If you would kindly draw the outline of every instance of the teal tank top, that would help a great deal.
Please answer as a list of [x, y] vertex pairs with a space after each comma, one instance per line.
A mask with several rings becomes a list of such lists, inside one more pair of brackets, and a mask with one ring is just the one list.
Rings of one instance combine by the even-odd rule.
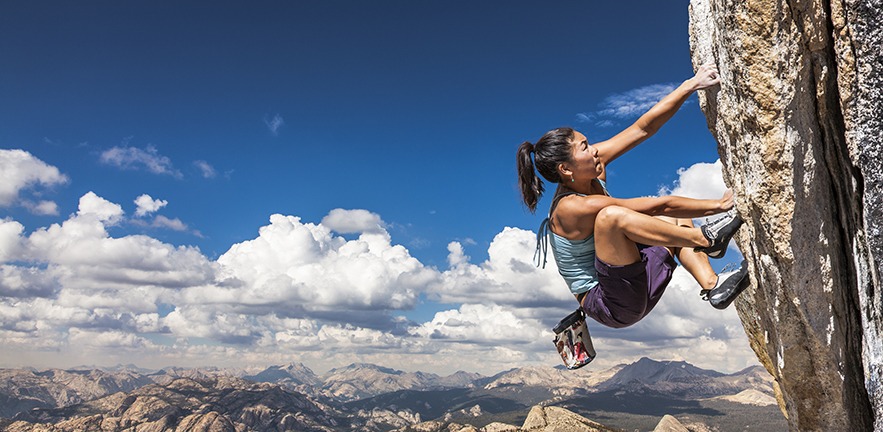
[[[595, 257], [595, 247], [593, 234], [582, 240], [570, 240], [554, 233], [549, 230], [549, 216], [541, 224], [537, 237], [537, 250], [535, 256], [538, 267], [540, 263], [540, 255], [542, 255], [542, 264], [544, 268], [550, 243], [559, 273], [564, 279], [572, 293], [576, 295], [586, 292], [598, 285], [597, 273], [594, 265]], [[550, 216], [558, 200], [565, 196], [573, 194], [586, 196], [582, 194], [570, 193], [556, 196], [550, 208]], [[609, 195], [605, 181], [598, 179], [605, 193]]]

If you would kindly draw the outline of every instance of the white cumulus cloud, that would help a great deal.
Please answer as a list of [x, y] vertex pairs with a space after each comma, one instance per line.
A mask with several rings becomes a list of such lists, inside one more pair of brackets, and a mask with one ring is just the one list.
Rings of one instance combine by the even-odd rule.
[[533, 260], [536, 243], [536, 234], [530, 231], [508, 227], [494, 237], [488, 250], [488, 260], [478, 265], [469, 263], [463, 253], [462, 248], [456, 241], [448, 246], [449, 254], [448, 262], [453, 266], [444, 272], [440, 283], [430, 287], [431, 294], [443, 303], [473, 303], [476, 299], [501, 305], [512, 306], [523, 306], [531, 309], [523, 309], [523, 313], [538, 313], [530, 310], [534, 308], [563, 306], [567, 301], [574, 301], [566, 285], [559, 275], [550, 251], [549, 259], [544, 269], [536, 266]]
[[21, 298], [44, 297], [50, 297], [56, 295], [60, 286], [53, 272], [45, 271], [37, 267], [31, 267], [8, 265], [2, 265], [0, 268], [0, 297]]
[[[331, 229], [323, 224], [302, 223], [298, 217], [277, 215], [270, 217], [270, 224], [261, 228], [258, 238], [234, 245], [217, 260], [232, 276], [244, 283], [246, 288], [237, 292], [238, 301], [275, 306], [286, 305], [305, 312], [330, 311], [349, 308], [359, 310], [382, 310], [408, 308], [413, 305], [421, 288], [436, 276], [435, 272], [425, 267], [402, 246], [391, 244], [389, 234], [372, 226], [352, 241], [334, 235]], [[203, 293], [210, 297], [214, 293]]]
[[462, 265], [467, 264], [470, 258], [470, 257], [466, 255], [462, 246], [459, 242], [452, 242], [448, 244], [447, 249], [449, 253], [448, 258], [448, 263], [450, 267], [456, 267]]
[[189, 305], [176, 309], [163, 319], [163, 323], [177, 336], [190, 337], [209, 338], [228, 343], [239, 344], [245, 344], [250, 343], [257, 339], [265, 329], [260, 323], [257, 316], [240, 313], [219, 311], [211, 308], [200, 307], [199, 305]]
[[141, 217], [155, 212], [168, 204], [168, 201], [159, 199], [153, 199], [149, 194], [142, 194], [135, 199], [134, 202], [137, 207], [135, 214], [136, 216]]
[[349, 325], [331, 325], [327, 326], [323, 326], [318, 333], [320, 343], [336, 346], [346, 350], [365, 349], [387, 349], [398, 348], [407, 343], [402, 338], [380, 330], [361, 328]]
[[[80, 207], [78, 213], [62, 223], [35, 230], [27, 239], [28, 259], [46, 264], [62, 274], [61, 279], [67, 289], [84, 289], [91, 292], [149, 286], [169, 288], [177, 288], [205, 283], [213, 277], [213, 265], [194, 247], [176, 247], [146, 236], [137, 235], [114, 238], [107, 233], [106, 227], [117, 222], [123, 215], [122, 207], [90, 192], [80, 198]], [[126, 296], [135, 294], [126, 292]]]
[[56, 203], [52, 201], [42, 200], [38, 202], [34, 202], [26, 200], [22, 202], [22, 205], [34, 214], [38, 215], [49, 216], [56, 216], [59, 214], [58, 207]]
[[79, 206], [77, 215], [81, 218], [93, 218], [100, 222], [110, 225], [116, 224], [120, 220], [124, 214], [121, 206], [106, 200], [102, 198], [91, 191], [81, 197], [79, 201]]
[[20, 150], [14, 150], [0, 149], [0, 206], [8, 206], [16, 202], [19, 197], [20, 192], [24, 189], [32, 188], [38, 185], [47, 187], [66, 183], [69, 179], [55, 167], [47, 164], [26, 151]]
[[[723, 179], [721, 162], [718, 160], [713, 163], [697, 163], [687, 168], [682, 168], [678, 170], [679, 177], [672, 187], [662, 187], [659, 191], [659, 195], [676, 195], [699, 199], [719, 199], [727, 189]], [[718, 214], [706, 217], [696, 218], [693, 222], [698, 226], [718, 217]], [[729, 248], [735, 250], [735, 241], [731, 241]]]
[[21, 235], [24, 230], [24, 226], [18, 222], [7, 219], [5, 220], [0, 220], [0, 263], [6, 262], [20, 257], [23, 245]]
[[379, 215], [362, 209], [351, 210], [341, 209], [338, 208], [331, 211], [322, 219], [321, 224], [338, 233], [347, 234], [365, 232], [384, 232], [383, 223]]
[[83, 346], [118, 349], [139, 349], [151, 344], [148, 340], [131, 333], [112, 330], [94, 331], [74, 328], [70, 330], [70, 342], [78, 346]]
[[673, 188], [666, 187], [662, 187], [659, 192], [660, 195], [673, 195], [682, 196], [699, 199], [713, 199], [720, 198], [727, 189], [722, 176], [722, 165], [719, 159], [713, 163], [697, 163], [687, 168], [682, 168], [678, 170], [679, 178], [675, 183]]
[[539, 320], [519, 318], [514, 312], [512, 308], [503, 307], [498, 305], [464, 304], [457, 310], [449, 310], [436, 313], [432, 320], [412, 330], [413, 333], [431, 339], [442, 339], [463, 342], [471, 342], [484, 345], [517, 344], [529, 344], [548, 337], [545, 333], [545, 328]]
[[[533, 364], [555, 365], [559, 361], [551, 341], [551, 327], [577, 305], [550, 258], [544, 269], [533, 264], [536, 238], [534, 232], [506, 227], [491, 241], [486, 260], [474, 264], [459, 241], [447, 244], [449, 269], [439, 270], [424, 265], [404, 247], [393, 242], [380, 215], [364, 210], [334, 209], [318, 223], [303, 222], [299, 217], [274, 214], [253, 239], [236, 244], [214, 262], [194, 247], [170, 245], [145, 235], [112, 236], [107, 229], [125, 216], [122, 207], [91, 192], [81, 196], [78, 211], [62, 222], [26, 233], [23, 224], [10, 219], [0, 220], [0, 343], [8, 354], [0, 359], [8, 363], [24, 354], [63, 362], [134, 361], [146, 365], [229, 363], [277, 364], [296, 360], [315, 365], [346, 365], [352, 358], [412, 370], [415, 364], [437, 371], [472, 370], [486, 373]], [[698, 286], [684, 269], [679, 269], [660, 304], [643, 322], [626, 329], [608, 329], [589, 321], [599, 355], [595, 367], [605, 367], [643, 357], [686, 360], [704, 367], [733, 370], [756, 364], [734, 310], [718, 311], [698, 299]], [[423, 323], [402, 316], [425, 301], [451, 304]], [[692, 187], [691, 174], [704, 167], [684, 169], [678, 187]], [[146, 195], [139, 208], [155, 211], [165, 204]], [[187, 228], [179, 219], [165, 219], [166, 228]]]

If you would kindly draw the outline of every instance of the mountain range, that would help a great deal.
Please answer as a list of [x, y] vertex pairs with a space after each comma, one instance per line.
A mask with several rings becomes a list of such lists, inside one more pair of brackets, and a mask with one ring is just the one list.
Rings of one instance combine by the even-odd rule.
[[[559, 407], [579, 417], [608, 420], [606, 425], [616, 428], [653, 428], [666, 413], [695, 422], [712, 420], [718, 430], [735, 430], [756, 424], [759, 418], [775, 431], [787, 428], [773, 396], [771, 376], [763, 369], [755, 366], [730, 375], [702, 369], [684, 362], [662, 362], [644, 358], [634, 363], [603, 370], [580, 369], [574, 371], [553, 367], [526, 367], [506, 371], [490, 377], [461, 371], [448, 376], [419, 372], [405, 372], [371, 364], [357, 363], [319, 375], [300, 363], [278, 365], [259, 370], [204, 368], [168, 368], [151, 372], [133, 366], [99, 369], [44, 370], [0, 369], [0, 429], [14, 431], [42, 430], [38, 426], [52, 424], [58, 430], [117, 430], [135, 427], [139, 430], [316, 430], [327, 431], [350, 430], [378, 431], [403, 430], [450, 430], [451, 424], [483, 428], [522, 424], [536, 407]], [[726, 416], [741, 419], [736, 421], [723, 421]]]

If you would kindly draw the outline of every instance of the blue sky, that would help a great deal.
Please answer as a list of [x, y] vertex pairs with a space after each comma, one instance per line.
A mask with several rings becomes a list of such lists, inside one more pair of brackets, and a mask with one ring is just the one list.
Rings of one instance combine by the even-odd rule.
[[[627, 126], [661, 94], [693, 75], [688, 46], [686, 1], [563, 2], [228, 2], [134, 2], [8, 2], [1, 5], [0, 140], [8, 186], [0, 192], [0, 215], [9, 231], [1, 250], [0, 337], [15, 349], [0, 365], [70, 366], [64, 362], [142, 359], [146, 367], [168, 364], [219, 364], [217, 352], [242, 354], [242, 365], [300, 360], [321, 370], [319, 346], [336, 346], [342, 354], [329, 362], [347, 364], [345, 352], [404, 369], [416, 358], [440, 373], [450, 366], [427, 358], [460, 354], [463, 369], [484, 371], [552, 361], [539, 331], [571, 309], [564, 285], [551, 297], [498, 273], [521, 249], [502, 247], [536, 229], [542, 217], [526, 212], [519, 200], [514, 163], [516, 146], [557, 126], [574, 126], [593, 140], [605, 139]], [[660, 133], [610, 167], [610, 188], [619, 197], [650, 195], [687, 186], [682, 168], [702, 172], [718, 159], [716, 148], [694, 95]], [[645, 355], [679, 357], [714, 368], [713, 360], [693, 358], [688, 336], [668, 334], [686, 347], [679, 351], [645, 345], [650, 335], [638, 329], [627, 334], [639, 345], [603, 360], [614, 364]], [[508, 316], [532, 334], [512, 347], [466, 316]], [[733, 311], [726, 311], [727, 329], [713, 328], [701, 334], [724, 346], [741, 334]], [[722, 371], [755, 363], [742, 340], [736, 355], [721, 348]], [[486, 349], [499, 350], [502, 360], [488, 364], [477, 360]], [[378, 260], [363, 262], [347, 254], [360, 247]], [[555, 292], [556, 274], [536, 273]], [[597, 329], [616, 343], [626, 334]], [[299, 243], [296, 232], [312, 232], [313, 240]], [[366, 288], [346, 288], [364, 277]], [[86, 348], [76, 343], [84, 339], [98, 342]]]

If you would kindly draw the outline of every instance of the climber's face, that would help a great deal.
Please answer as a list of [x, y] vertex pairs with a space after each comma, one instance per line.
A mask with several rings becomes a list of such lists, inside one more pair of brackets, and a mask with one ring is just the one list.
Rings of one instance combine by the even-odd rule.
[[586, 136], [575, 130], [571, 142], [571, 163], [572, 177], [575, 181], [586, 180], [597, 178], [603, 170], [603, 166], [600, 160], [598, 149], [588, 143]]

